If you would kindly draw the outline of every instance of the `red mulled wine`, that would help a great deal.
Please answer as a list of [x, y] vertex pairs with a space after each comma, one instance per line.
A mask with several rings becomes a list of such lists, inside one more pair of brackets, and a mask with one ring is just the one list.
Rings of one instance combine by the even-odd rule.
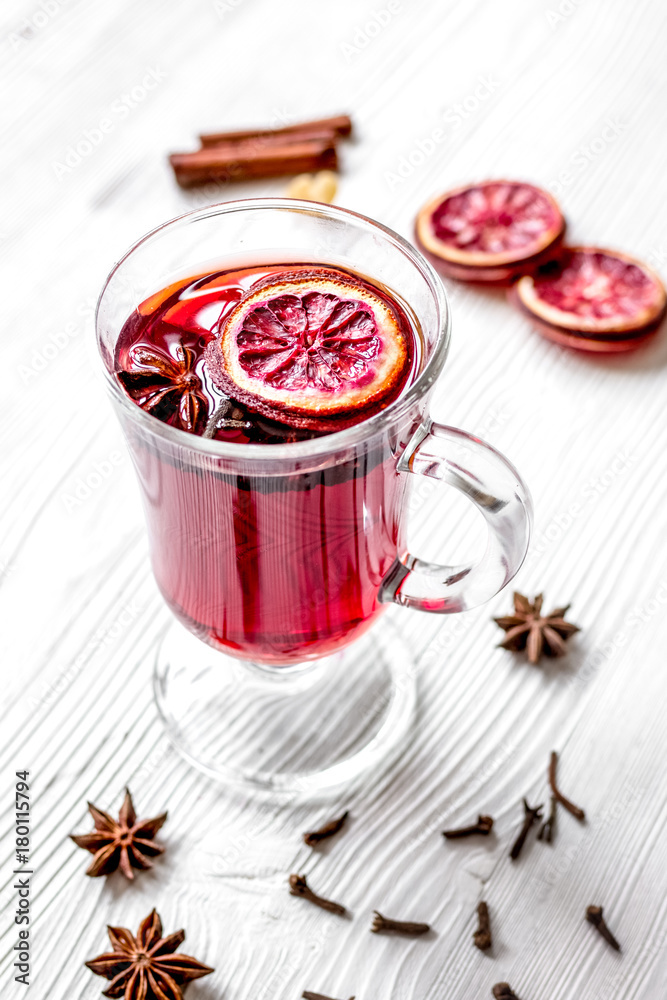
[[[146, 502], [154, 572], [165, 598], [176, 615], [205, 641], [233, 655], [284, 666], [327, 654], [357, 637], [382, 610], [378, 597], [383, 579], [405, 546], [399, 521], [406, 479], [396, 472], [395, 452], [385, 435], [372, 435], [336, 460], [302, 471], [295, 460], [291, 474], [260, 474], [250, 461], [247, 474], [229, 473], [211, 457], [210, 468], [186, 459], [187, 449], [175, 450], [171, 462], [139, 441], [133, 451]], [[414, 379], [420, 364], [419, 336], [405, 311], [386, 289], [348, 272], [284, 263], [212, 272], [174, 283], [142, 302], [124, 324], [116, 346], [116, 375], [128, 395], [154, 418], [192, 435], [237, 444], [283, 444], [320, 437], [368, 418], [401, 395]]]

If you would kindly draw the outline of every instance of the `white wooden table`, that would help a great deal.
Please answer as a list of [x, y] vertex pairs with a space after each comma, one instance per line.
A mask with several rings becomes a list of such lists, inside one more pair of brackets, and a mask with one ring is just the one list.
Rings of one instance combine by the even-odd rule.
[[[567, 659], [536, 668], [494, 646], [502, 636], [489, 619], [510, 609], [510, 592], [458, 619], [395, 611], [393, 617], [420, 657], [421, 702], [416, 739], [389, 775], [352, 796], [350, 830], [315, 857], [300, 841], [301, 832], [338, 808], [274, 808], [231, 797], [187, 766], [168, 745], [151, 700], [153, 644], [169, 617], [150, 574], [139, 498], [130, 463], [94, 368], [92, 308], [107, 271], [132, 240], [162, 221], [212, 200], [284, 192], [284, 180], [237, 185], [213, 194], [178, 190], [164, 159], [169, 151], [190, 148], [198, 131], [351, 112], [359, 138], [345, 147], [338, 202], [410, 235], [416, 209], [439, 189], [486, 176], [524, 177], [556, 190], [570, 223], [570, 240], [625, 248], [667, 273], [665, 147], [666, 17], [660, 0], [530, 0], [314, 4], [301, 0], [195, 0], [191, 3], [10, 0], [0, 9], [4, 132], [1, 235], [3, 373], [2, 583], [2, 903], [0, 997], [39, 1000], [93, 1000], [105, 986], [82, 963], [106, 949], [105, 923], [135, 927], [155, 904], [168, 931], [186, 926], [185, 951], [216, 967], [216, 974], [189, 987], [187, 1000], [297, 998], [303, 989], [362, 1000], [473, 1000], [507, 979], [523, 1000], [657, 1000], [665, 996], [667, 924], [665, 753], [667, 550], [665, 370], [667, 334], [633, 358], [589, 360], [545, 342], [496, 294], [449, 284], [454, 314], [453, 348], [439, 390], [434, 416], [483, 436], [516, 462], [532, 489], [537, 513], [533, 549], [515, 584], [524, 594], [545, 590], [547, 605], [572, 601], [571, 618], [583, 627]], [[66, 836], [90, 828], [85, 799], [117, 812], [126, 783], [144, 816], [169, 808], [164, 859], [134, 883], [83, 877], [88, 858]], [[13, 983], [13, 775], [30, 768], [33, 803], [32, 986]], [[521, 820], [520, 797], [546, 802], [546, 765], [551, 748], [561, 751], [560, 783], [588, 812], [585, 826], [562, 812], [553, 845], [531, 844], [514, 866], [506, 856]], [[445, 489], [434, 492], [414, 515], [413, 548], [433, 558], [471, 553], [473, 519]], [[316, 888], [348, 903], [355, 919], [342, 921], [287, 895], [286, 876], [304, 868]], [[367, 933], [374, 906], [394, 916], [432, 922], [431, 940], [387, 939]], [[497, 837], [446, 845], [439, 830], [472, 819], [481, 810], [496, 816]], [[472, 947], [476, 903], [488, 900], [497, 941], [491, 958]], [[624, 948], [620, 957], [582, 919], [586, 905], [599, 901]], [[112, 125], [78, 162], [70, 151], [105, 119]]]

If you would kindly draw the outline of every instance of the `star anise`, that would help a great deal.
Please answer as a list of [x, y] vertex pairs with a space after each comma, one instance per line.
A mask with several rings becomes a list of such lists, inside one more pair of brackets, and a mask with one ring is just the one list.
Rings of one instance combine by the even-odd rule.
[[200, 433], [206, 424], [209, 406], [199, 377], [194, 370], [197, 360], [195, 352], [180, 342], [173, 347], [173, 354], [164, 353], [159, 350], [136, 345], [128, 352], [129, 368], [118, 372], [117, 376], [129, 396], [144, 409], [163, 421], [188, 432]]
[[134, 879], [134, 869], [148, 870], [154, 866], [149, 858], [163, 853], [164, 849], [152, 840], [167, 818], [166, 812], [152, 819], [137, 820], [130, 793], [127, 789], [117, 822], [107, 813], [88, 802], [88, 807], [96, 826], [92, 833], [83, 835], [69, 835], [74, 843], [94, 854], [94, 859], [85, 874], [95, 877], [109, 874], [119, 868], [128, 879]]
[[127, 928], [107, 926], [113, 950], [85, 963], [94, 973], [112, 981], [102, 996], [127, 1000], [182, 1000], [184, 990], [189, 982], [212, 973], [213, 969], [201, 963], [192, 957], [175, 951], [185, 939], [185, 932], [181, 929], [162, 939], [162, 923], [155, 909], [141, 924], [135, 938]]
[[506, 632], [506, 636], [499, 646], [506, 649], [517, 650], [526, 649], [528, 659], [531, 664], [537, 664], [543, 654], [554, 657], [563, 656], [567, 652], [565, 640], [580, 630], [578, 626], [566, 621], [564, 617], [570, 606], [569, 604], [555, 609], [546, 615], [542, 614], [543, 595], [538, 595], [532, 603], [527, 597], [515, 592], [514, 597], [515, 614], [493, 619]]

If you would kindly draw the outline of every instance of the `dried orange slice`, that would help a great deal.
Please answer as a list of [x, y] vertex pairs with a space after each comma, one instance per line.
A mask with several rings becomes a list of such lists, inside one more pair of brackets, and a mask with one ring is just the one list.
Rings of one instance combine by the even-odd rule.
[[593, 247], [562, 248], [556, 259], [538, 268], [535, 274], [523, 276], [510, 291], [510, 298], [535, 324], [541, 333], [561, 344], [583, 350], [613, 352], [631, 350], [642, 345], [648, 336], [656, 330], [664, 316], [667, 304], [667, 294], [659, 277], [642, 262], [622, 253]]
[[336, 269], [315, 268], [275, 273], [253, 285], [224, 322], [217, 338], [207, 347], [206, 362], [213, 379], [224, 392], [254, 410], [293, 426], [325, 429], [352, 424], [387, 405], [401, 390], [409, 371], [411, 355], [410, 330], [405, 317], [379, 290], [361, 280]]
[[556, 247], [562, 239], [565, 228], [565, 220], [556, 202], [549, 193], [531, 184], [515, 181], [493, 180], [458, 188], [436, 197], [420, 210], [416, 223], [416, 234], [418, 242], [445, 275], [464, 281], [505, 283], [534, 266]]

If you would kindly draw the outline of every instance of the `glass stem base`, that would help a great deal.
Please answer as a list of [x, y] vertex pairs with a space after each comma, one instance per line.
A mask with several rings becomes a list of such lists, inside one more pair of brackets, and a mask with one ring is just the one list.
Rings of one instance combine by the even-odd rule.
[[304, 665], [301, 670], [262, 667], [236, 659], [207, 646], [177, 622], [171, 624], [158, 649], [154, 677], [154, 698], [170, 739], [182, 756], [203, 772], [229, 786], [281, 796], [311, 797], [346, 789], [370, 771], [390, 763], [406, 741], [413, 719], [416, 699], [415, 668], [409, 652], [393, 625], [384, 619], [353, 644], [337, 653]]

